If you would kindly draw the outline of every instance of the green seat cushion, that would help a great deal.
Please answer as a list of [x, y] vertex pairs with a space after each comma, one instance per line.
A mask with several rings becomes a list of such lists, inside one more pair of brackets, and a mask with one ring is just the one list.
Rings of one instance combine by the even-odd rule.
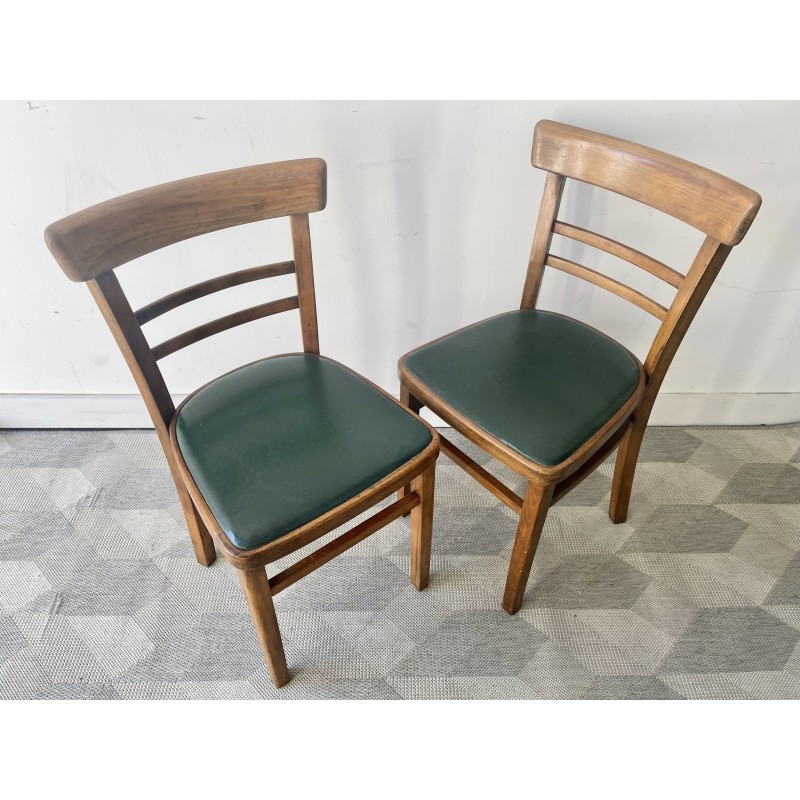
[[431, 434], [423, 424], [361, 378], [333, 361], [314, 355], [288, 355], [256, 362], [219, 378], [190, 398], [180, 410], [176, 423], [176, 438], [188, 469], [225, 534], [239, 549], [252, 549], [276, 539], [345, 502], [402, 466], [431, 443]]
[[565, 460], [617, 413], [636, 390], [640, 376], [640, 365], [622, 346], [598, 331], [574, 319], [550, 312], [534, 310], [506, 313], [469, 326], [408, 355], [404, 362], [407, 370], [449, 404], [490, 434], [527, 458], [543, 466], [554, 466]]

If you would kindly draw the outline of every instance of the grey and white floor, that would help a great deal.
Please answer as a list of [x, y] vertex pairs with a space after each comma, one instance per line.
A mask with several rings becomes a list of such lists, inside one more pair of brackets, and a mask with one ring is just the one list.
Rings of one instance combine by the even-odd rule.
[[[499, 605], [515, 530], [515, 516], [443, 456], [438, 463], [431, 585], [421, 594], [409, 584], [409, 521], [397, 521], [275, 598], [292, 680], [280, 691], [270, 684], [235, 572], [221, 558], [208, 570], [195, 563], [164, 457], [152, 431], [0, 431], [0, 698], [59, 698], [680, 699], [800, 699], [800, 425], [765, 428], [654, 428], [647, 432], [627, 524], [611, 525], [606, 513], [613, 459], [550, 511], [521, 612], [510, 618]], [[521, 491], [523, 485], [495, 462], [493, 469]], [[484, 464], [492, 460], [461, 440], [462, 446]]]

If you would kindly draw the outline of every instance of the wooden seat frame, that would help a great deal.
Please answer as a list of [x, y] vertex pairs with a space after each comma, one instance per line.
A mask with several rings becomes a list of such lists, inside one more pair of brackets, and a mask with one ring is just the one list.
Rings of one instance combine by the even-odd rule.
[[[225, 535], [186, 466], [176, 439], [175, 426], [180, 407], [176, 409], [156, 361], [200, 340], [248, 321], [299, 308], [304, 354], [319, 355], [319, 345], [308, 215], [326, 206], [326, 163], [320, 159], [304, 159], [242, 168], [193, 177], [127, 194], [68, 216], [46, 228], [44, 240], [69, 279], [87, 283], [131, 371], [147, 407], [168, 462], [198, 562], [209, 567], [216, 558], [214, 541], [239, 574], [272, 680], [278, 688], [288, 682], [289, 675], [272, 597], [400, 516], [411, 514], [411, 581], [419, 591], [428, 586], [429, 574], [435, 462], [439, 449], [438, 433], [426, 423], [432, 442], [409, 461], [351, 499], [289, 533], [252, 550], [241, 550]], [[190, 286], [133, 311], [113, 269], [151, 252], [195, 236], [235, 226], [283, 216], [290, 216], [294, 259], [286, 262], [241, 270]], [[150, 348], [141, 326], [167, 312], [197, 298], [246, 282], [293, 273], [297, 276], [297, 295], [243, 310], [205, 324]], [[411, 492], [286, 569], [268, 579], [264, 566], [313, 542], [387, 498], [411, 480]], [[368, 380], [370, 385], [409, 414], [408, 409]]]
[[[761, 204], [759, 194], [710, 170], [639, 144], [544, 119], [537, 124], [533, 140], [532, 165], [548, 172], [534, 237], [520, 306], [521, 310], [535, 309], [544, 267], [550, 266], [611, 291], [662, 321], [641, 370], [639, 386], [624, 406], [574, 453], [556, 466], [543, 466], [529, 459], [470, 420], [407, 369], [404, 356], [398, 364], [402, 401], [417, 413], [426, 405], [459, 433], [528, 480], [523, 499], [441, 434], [441, 451], [520, 516], [502, 604], [510, 615], [519, 611], [548, 508], [575, 487], [618, 448], [608, 515], [615, 524], [626, 519], [639, 450], [652, 408], [667, 371], [684, 336], [731, 249], [743, 239]], [[657, 209], [702, 231], [706, 236], [686, 275], [628, 246], [556, 219], [566, 179], [574, 179], [620, 194]], [[649, 272], [678, 290], [668, 308], [622, 283], [549, 252], [553, 235], [563, 236], [605, 251]]]

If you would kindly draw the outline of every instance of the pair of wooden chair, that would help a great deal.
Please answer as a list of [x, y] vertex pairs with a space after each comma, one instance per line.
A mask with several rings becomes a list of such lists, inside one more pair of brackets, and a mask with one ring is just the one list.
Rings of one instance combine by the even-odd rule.
[[[548, 173], [520, 309], [477, 323], [412, 351], [400, 360], [401, 402], [319, 351], [308, 215], [326, 207], [326, 165], [319, 158], [268, 164], [185, 179], [125, 195], [68, 216], [46, 228], [46, 243], [69, 279], [87, 283], [141, 391], [170, 466], [198, 562], [208, 567], [216, 557], [214, 542], [238, 571], [273, 682], [282, 687], [289, 678], [272, 596], [400, 516], [411, 514], [411, 580], [420, 591], [429, 583], [435, 462], [440, 449], [520, 516], [502, 607], [512, 614], [519, 609], [548, 509], [618, 448], [609, 515], [614, 522], [625, 520], [637, 458], [650, 412], [669, 365], [687, 329], [732, 247], [742, 240], [761, 203], [758, 194], [705, 168], [636, 144], [551, 121], [541, 121], [535, 129], [532, 164]], [[282, 216], [291, 218], [293, 261], [245, 269], [188, 287], [133, 311], [113, 270], [141, 256], [189, 238], [225, 228]], [[707, 234], [686, 275], [624, 245], [556, 219], [566, 178], [602, 187], [670, 214]], [[299, 310], [304, 352], [269, 357], [228, 373], [192, 393], [176, 410], [156, 362], [182, 348], [239, 324], [289, 310]], [[534, 308], [545, 265], [611, 290], [662, 321], [644, 365], [614, 340], [572, 318]], [[298, 294], [228, 315], [151, 347], [141, 327], [171, 309], [226, 288], [293, 272]], [[554, 233], [606, 251], [657, 276], [677, 291], [668, 307], [590, 269], [549, 253]], [[528, 481], [523, 499], [418, 417], [423, 405]], [[396, 492], [398, 499], [292, 566], [268, 578], [264, 567], [336, 529]]]

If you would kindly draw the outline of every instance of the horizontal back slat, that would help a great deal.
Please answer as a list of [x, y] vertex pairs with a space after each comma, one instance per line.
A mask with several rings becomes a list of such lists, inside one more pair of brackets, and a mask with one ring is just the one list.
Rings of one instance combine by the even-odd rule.
[[283, 312], [299, 308], [299, 299], [296, 295], [278, 300], [269, 302], [233, 313], [194, 328], [170, 339], [152, 348], [152, 353], [155, 360], [159, 360], [187, 346], [226, 330], [252, 321]]
[[684, 276], [675, 270], [643, 253], [597, 233], [572, 225], [558, 221], [553, 225], [553, 232], [560, 235], [604, 251], [628, 262], [644, 270], [666, 282], [676, 288], [680, 286]]
[[207, 233], [239, 225], [282, 216], [310, 213], [324, 209], [326, 202], [326, 165], [322, 159], [312, 158], [246, 167], [193, 177], [134, 192], [96, 205], [66, 217], [50, 225], [45, 232], [46, 243], [67, 276], [74, 281], [84, 281], [94, 278], [134, 259], [174, 243]]
[[668, 309], [657, 303], [653, 300], [628, 286], [600, 273], [569, 260], [551, 254], [546, 257], [546, 265], [587, 281], [611, 292], [636, 305], [662, 321], [667, 317]]
[[610, 136], [548, 120], [538, 122], [535, 131], [532, 155], [533, 166], [610, 190], [662, 211], [695, 227], [724, 244], [735, 245], [743, 238], [760, 206], [761, 198], [756, 192], [713, 171], [651, 148]]
[[295, 267], [294, 260], [275, 264], [249, 268], [213, 278], [193, 285], [177, 291], [158, 299], [136, 311], [135, 317], [140, 326], [184, 304], [222, 290], [258, 280], [295, 273]]

